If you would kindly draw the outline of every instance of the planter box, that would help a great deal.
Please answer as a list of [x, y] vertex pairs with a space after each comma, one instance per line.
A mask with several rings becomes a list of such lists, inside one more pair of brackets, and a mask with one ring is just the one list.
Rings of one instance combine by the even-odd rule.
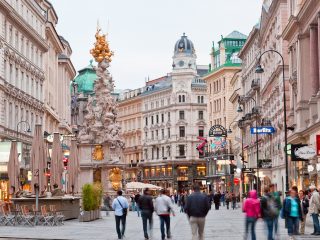
[[79, 221], [82, 222], [87, 222], [96, 220], [100, 218], [100, 210], [98, 209], [99, 210], [84, 211], [80, 213], [79, 217]]

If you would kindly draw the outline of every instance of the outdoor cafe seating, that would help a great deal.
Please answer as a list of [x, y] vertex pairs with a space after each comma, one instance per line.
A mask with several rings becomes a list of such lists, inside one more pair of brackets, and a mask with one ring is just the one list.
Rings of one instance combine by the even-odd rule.
[[36, 226], [58, 226], [63, 224], [64, 216], [61, 211], [57, 211], [56, 206], [54, 205], [47, 206], [45, 205], [41, 205], [40, 210], [36, 210], [36, 206], [32, 205], [31, 209], [26, 205], [1, 204], [0, 209], [0, 226], [27, 226], [31, 227]]

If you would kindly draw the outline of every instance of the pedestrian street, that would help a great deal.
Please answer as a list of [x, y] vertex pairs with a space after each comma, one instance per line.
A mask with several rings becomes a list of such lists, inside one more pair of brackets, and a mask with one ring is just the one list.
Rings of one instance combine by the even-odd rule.
[[[34, 227], [0, 227], [0, 239], [12, 238], [21, 239], [73, 239], [86, 240], [90, 239], [99, 240], [113, 240], [117, 239], [115, 228], [115, 222], [112, 211], [109, 216], [105, 216], [105, 212], [102, 212], [103, 218], [99, 220], [91, 222], [81, 223], [76, 220], [66, 221], [63, 226], [53, 227], [40, 226]], [[205, 239], [230, 240], [238, 240], [244, 238], [244, 216], [242, 212], [239, 208], [235, 210], [226, 210], [224, 206], [217, 211], [213, 209], [209, 211], [206, 219], [205, 234]], [[176, 217], [171, 217], [172, 239], [179, 240], [191, 240], [191, 231], [185, 214], [179, 212], [178, 207], [175, 207]], [[127, 226], [125, 235], [125, 239], [136, 240], [144, 239], [143, 235], [141, 218], [138, 218], [136, 212], [129, 212], [127, 219]], [[160, 229], [158, 217], [154, 213], [154, 225], [151, 240], [160, 240]], [[262, 240], [266, 239], [265, 229], [262, 220], [259, 221], [256, 227], [258, 240]], [[284, 220], [279, 219], [280, 227], [280, 235], [278, 239], [287, 239], [286, 229], [284, 229]], [[312, 231], [311, 222], [308, 222], [306, 229], [306, 237], [295, 238], [300, 240], [305, 239], [318, 239], [309, 235]]]

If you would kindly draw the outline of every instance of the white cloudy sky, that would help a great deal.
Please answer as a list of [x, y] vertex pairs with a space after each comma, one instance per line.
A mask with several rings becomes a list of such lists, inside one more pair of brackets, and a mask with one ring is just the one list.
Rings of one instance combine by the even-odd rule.
[[110, 47], [115, 53], [110, 70], [115, 80], [116, 88], [120, 89], [141, 87], [148, 76], [152, 79], [162, 76], [171, 71], [172, 58], [174, 43], [179, 39], [183, 32], [193, 41], [198, 58], [196, 64], [208, 64], [210, 60], [209, 54], [212, 42], [220, 39], [221, 35], [225, 36], [234, 30], [237, 30], [248, 35], [254, 25], [259, 21], [261, 9], [262, 0], [88, 0], [51, 0], [59, 18], [57, 29], [59, 34], [63, 35], [70, 43], [73, 50], [72, 59], [76, 69], [78, 70], [89, 64], [90, 57], [89, 50], [95, 41], [94, 36], [98, 19], [103, 30], [109, 32]]

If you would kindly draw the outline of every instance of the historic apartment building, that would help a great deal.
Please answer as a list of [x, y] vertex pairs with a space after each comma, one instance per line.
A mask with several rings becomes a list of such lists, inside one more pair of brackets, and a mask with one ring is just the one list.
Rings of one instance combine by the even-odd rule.
[[[7, 189], [6, 174], [11, 140], [15, 139], [19, 141], [18, 146], [21, 162], [20, 169], [28, 169], [29, 165], [31, 144], [35, 124], [40, 123], [45, 124], [48, 117], [46, 113], [48, 108], [46, 105], [47, 97], [45, 89], [51, 87], [47, 85], [50, 79], [52, 86], [65, 89], [62, 91], [54, 89], [50, 90], [55, 92], [52, 96], [52, 100], [58, 102], [60, 98], [66, 99], [70, 98], [70, 93], [69, 89], [70, 81], [74, 75], [74, 70], [69, 57], [71, 53], [71, 49], [67, 41], [59, 37], [56, 32], [55, 27], [57, 16], [51, 4], [45, 0], [33, 0], [29, 1], [23, 0], [14, 1], [10, 0], [0, 0], [0, 138], [1, 142], [0, 147], [0, 199], [6, 197]], [[59, 107], [55, 105], [57, 113], [55, 117], [60, 124], [63, 120], [70, 121], [70, 106], [63, 104]], [[62, 66], [58, 67], [58, 58], [63, 54], [68, 57], [60, 61]], [[59, 131], [59, 128], [51, 129], [45, 125], [43, 129], [49, 132], [53, 130]], [[24, 179], [26, 180], [26, 171], [21, 170]], [[57, 67], [49, 70], [51, 64]], [[53, 51], [52, 41], [55, 43], [55, 47]], [[55, 65], [50, 61], [56, 61]], [[56, 45], [60, 45], [57, 50]], [[50, 74], [54, 77], [49, 78]]]
[[[289, 72], [287, 75], [290, 85], [289, 89], [290, 101], [287, 105], [288, 113], [288, 126], [290, 127], [289, 136], [289, 144], [306, 144], [317, 150], [317, 136], [320, 135], [320, 110], [319, 73], [320, 53], [319, 49], [320, 45], [320, 17], [319, 13], [320, 9], [320, 2], [316, 0], [299, 0], [295, 1], [288, 1], [287, 10], [289, 18], [282, 33], [283, 39], [289, 43], [285, 51], [289, 53]], [[320, 182], [319, 174], [320, 170], [320, 162], [317, 155], [308, 161], [291, 162], [290, 171], [290, 183], [298, 186], [299, 189], [306, 188], [312, 184], [319, 186]]]
[[[287, 48], [286, 43], [282, 37], [282, 32], [284, 28], [288, 17], [287, 12], [287, 5], [286, 1], [280, 0], [266, 1], [263, 4], [260, 23], [254, 26], [239, 56], [243, 60], [242, 71], [242, 90], [240, 98], [240, 103], [244, 110], [240, 124], [243, 128], [244, 148], [244, 157], [248, 163], [246, 167], [255, 168], [259, 167], [259, 171], [255, 170], [251, 173], [246, 174], [245, 182], [248, 186], [248, 189], [256, 188], [258, 182], [259, 190], [262, 191], [263, 187], [273, 183], [277, 185], [277, 189], [283, 192], [285, 191], [285, 158], [284, 154], [283, 99], [282, 62], [280, 56], [274, 52], [270, 52], [263, 55], [260, 62], [264, 69], [264, 73], [260, 74], [255, 72], [260, 55], [265, 51], [272, 49], [277, 51], [283, 55], [285, 63], [285, 74], [287, 74]], [[271, 134], [252, 134], [250, 128], [260, 126], [274, 127], [275, 132]], [[261, 162], [270, 164], [268, 168], [261, 167]], [[257, 160], [257, 141], [258, 143], [258, 154], [259, 164]]]
[[141, 94], [143, 90], [141, 87], [140, 89], [130, 90], [121, 93], [118, 99], [118, 116], [117, 121], [121, 127], [122, 131], [121, 135], [125, 143], [125, 148], [123, 151], [124, 161], [126, 172], [125, 180], [128, 182], [141, 180], [141, 171], [139, 171], [138, 165], [143, 158], [142, 154], [142, 101]]
[[[236, 121], [237, 112], [234, 110], [233, 103], [229, 101], [234, 91], [234, 89], [232, 81], [241, 70], [241, 61], [238, 57], [238, 54], [241, 48], [245, 43], [247, 36], [237, 31], [234, 31], [225, 37], [222, 36], [216, 49], [213, 43], [211, 55], [211, 71], [203, 77], [207, 85], [207, 90], [208, 102], [207, 107], [208, 117], [207, 122], [208, 126], [208, 130], [213, 126], [219, 125], [228, 131]], [[231, 186], [230, 181], [232, 181], [230, 173], [230, 164], [237, 165], [240, 156], [234, 154], [234, 132], [229, 132], [227, 138], [223, 137], [208, 137], [208, 151], [210, 152], [210, 156], [208, 156], [208, 177], [215, 190], [225, 191], [228, 187], [229, 191]], [[226, 141], [226, 145], [222, 143]]]
[[174, 47], [173, 68], [171, 73], [161, 78], [150, 81], [146, 84], [146, 88], [142, 95], [143, 132], [142, 136], [143, 148], [143, 161], [141, 164], [143, 171], [143, 180], [176, 191], [184, 191], [189, 190], [194, 182], [198, 182], [206, 189], [205, 177], [206, 171], [205, 160], [200, 156], [196, 148], [199, 143], [198, 136], [204, 136], [207, 130], [206, 117], [206, 105], [207, 101], [206, 94], [206, 84], [200, 77], [209, 70], [206, 66], [196, 66], [196, 55], [193, 43], [184, 34], [176, 43]]

